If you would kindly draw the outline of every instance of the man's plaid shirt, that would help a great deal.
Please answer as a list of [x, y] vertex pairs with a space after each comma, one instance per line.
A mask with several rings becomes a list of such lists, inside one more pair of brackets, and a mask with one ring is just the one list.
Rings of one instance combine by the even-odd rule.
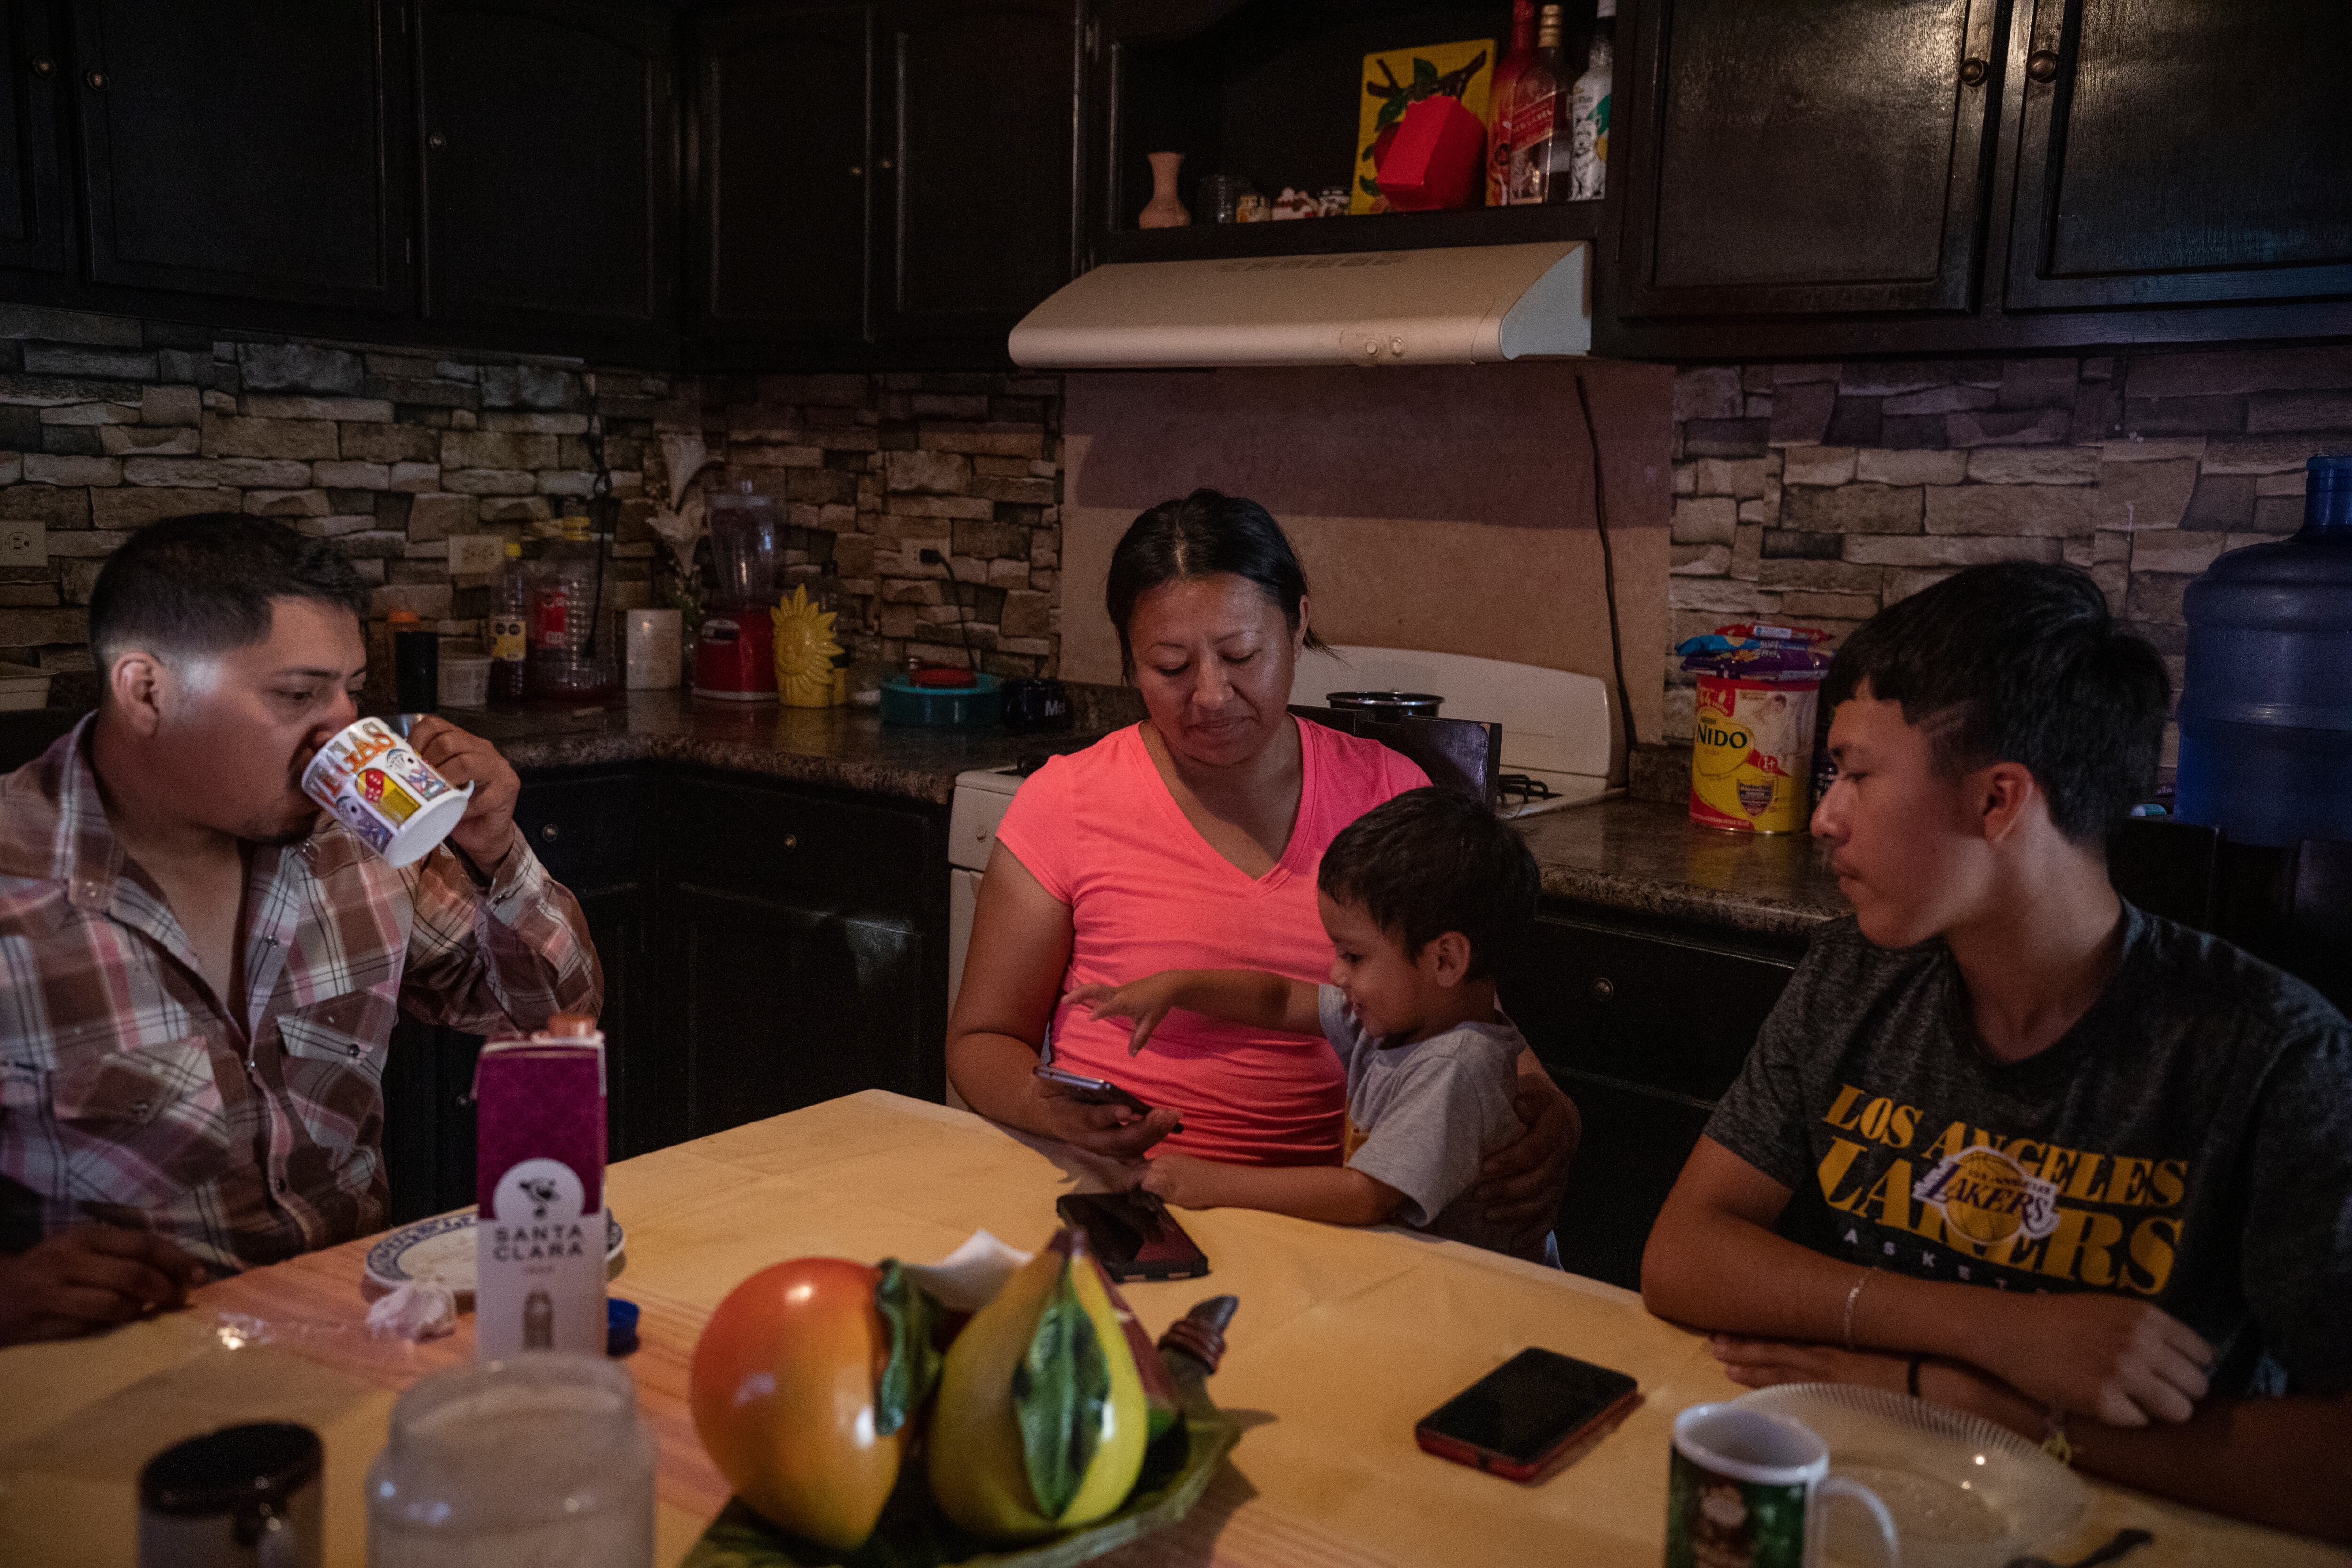
[[68, 1225], [92, 1220], [157, 1229], [220, 1271], [266, 1264], [377, 1229], [385, 1216], [381, 1078], [397, 1012], [478, 1034], [530, 1031], [554, 1011], [597, 1012], [603, 978], [579, 906], [518, 837], [496, 885], [483, 893], [448, 847], [394, 871], [330, 817], [299, 846], [253, 848], [244, 911], [242, 1016], [202, 979], [190, 942], [156, 885], [125, 853], [110, 828], [83, 745], [88, 720], [36, 761], [0, 780], [0, 1250], [16, 1251]]

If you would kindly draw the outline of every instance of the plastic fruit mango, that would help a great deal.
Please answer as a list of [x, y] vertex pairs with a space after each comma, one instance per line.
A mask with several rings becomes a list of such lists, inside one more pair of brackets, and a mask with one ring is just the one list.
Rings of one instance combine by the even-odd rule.
[[[955, 1524], [986, 1540], [1015, 1542], [1098, 1520], [1121, 1506], [1140, 1471], [1148, 1437], [1148, 1405], [1132, 1350], [1098, 1267], [1076, 1234], [1065, 1229], [967, 1322], [946, 1353], [930, 1428], [928, 1475], [934, 1500]], [[1041, 1489], [1066, 1493], [1041, 1500]]]
[[713, 1461], [743, 1501], [780, 1528], [845, 1552], [861, 1546], [871, 1533], [898, 1474], [908, 1430], [877, 1436], [875, 1407], [877, 1379], [890, 1358], [891, 1337], [874, 1298], [881, 1269], [845, 1260], [810, 1257], [775, 1265], [749, 1277], [722, 1300], [697, 1343], [690, 1372], [690, 1405], [697, 1432]]

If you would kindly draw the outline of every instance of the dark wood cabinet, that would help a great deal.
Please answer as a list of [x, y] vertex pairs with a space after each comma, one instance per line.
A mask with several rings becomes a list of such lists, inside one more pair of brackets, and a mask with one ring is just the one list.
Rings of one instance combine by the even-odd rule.
[[[394, 68], [400, 13], [388, 0], [293, 0], [210, 6], [176, 0], [74, 0], [70, 98], [79, 124], [88, 278], [101, 284], [397, 312], [407, 304], [409, 225], [404, 153], [394, 143], [404, 98]], [[38, 127], [20, 114], [10, 122], [32, 127], [24, 151], [34, 159], [16, 206], [40, 230]], [[47, 79], [11, 73], [11, 91], [48, 90]], [[35, 6], [11, 5], [11, 26], [30, 29]], [[7, 195], [0, 190], [0, 229], [9, 218]]]
[[696, 327], [703, 335], [746, 334], [774, 343], [860, 344], [866, 340], [872, 194], [877, 174], [873, 156], [875, 8], [871, 4], [761, 4], [729, 7], [702, 19], [694, 36]]
[[1730, 933], [1654, 927], [1618, 912], [1548, 906], [1526, 948], [1503, 978], [1502, 999], [1539, 1058], [1580, 1110], [1586, 1131], [1555, 1233], [1570, 1270], [1638, 1289], [1641, 1254], [1652, 1225], [1713, 1108], [1736, 1077], [1801, 952], [1801, 942], [1758, 942]]
[[674, 1138], [698, 1136], [870, 1087], [936, 1100], [944, 1083], [946, 863], [943, 815], [936, 810], [849, 800], [719, 776], [681, 773], [664, 782], [657, 952], [665, 995], [667, 1072], [660, 1118]]
[[1654, 0], [1642, 7], [1622, 99], [1622, 163], [1624, 268], [1619, 309], [1633, 317], [1746, 316], [1865, 311], [1960, 311], [1974, 305], [2000, 77], [1994, 37], [2002, 0], [1790, 0], [1766, 6], [1741, 0]]
[[[549, 870], [578, 897], [604, 970], [609, 1157], [614, 1161], [871, 1087], [937, 1100], [944, 1089], [947, 881], [945, 808], [877, 802], [698, 771], [636, 765], [559, 772], [528, 778], [516, 809], [517, 823]], [[396, 1222], [474, 1201], [473, 1066], [480, 1038], [403, 1019], [384, 1074], [385, 1151]]]
[[56, 127], [59, 85], [67, 79], [66, 62], [52, 34], [49, 8], [37, 0], [0, 0], [0, 267], [57, 271], [65, 265]]
[[679, 163], [674, 77], [674, 21], [666, 7], [612, 0], [418, 0], [416, 46], [426, 317], [431, 321], [528, 327], [596, 340], [651, 339], [667, 328], [672, 301]]
[[2166, 0], [2020, 0], [2024, 59], [2016, 198], [2004, 303], [2011, 310], [2280, 300], [2352, 294], [2352, 98], [2345, 90], [2345, 67], [2352, 58], [2352, 10], [2334, 0], [2237, 0], [2222, 5]]
[[883, 11], [888, 28], [888, 125], [880, 136], [883, 269], [877, 291], [876, 334], [885, 342], [997, 339], [1078, 270], [1080, 198], [1076, 107], [1085, 98], [1083, 16], [1074, 0], [896, 0]]

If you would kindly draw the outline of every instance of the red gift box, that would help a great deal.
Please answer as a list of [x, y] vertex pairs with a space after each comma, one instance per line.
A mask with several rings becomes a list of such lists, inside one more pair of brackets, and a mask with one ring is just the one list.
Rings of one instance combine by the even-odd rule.
[[1377, 183], [1392, 208], [1402, 210], [1435, 210], [1469, 206], [1482, 189], [1485, 141], [1485, 125], [1458, 99], [1436, 94], [1409, 106], [1377, 171]]

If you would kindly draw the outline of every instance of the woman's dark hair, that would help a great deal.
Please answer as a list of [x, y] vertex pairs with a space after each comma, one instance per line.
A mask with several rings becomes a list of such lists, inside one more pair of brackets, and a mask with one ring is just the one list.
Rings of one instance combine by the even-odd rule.
[[1483, 979], [1496, 973], [1523, 939], [1536, 914], [1540, 874], [1527, 843], [1481, 802], [1454, 790], [1428, 785], [1396, 796], [1368, 812], [1340, 832], [1325, 851], [1318, 874], [1318, 889], [1337, 901], [1360, 907], [1381, 930], [1398, 942], [1408, 959], [1416, 959], [1429, 942], [1448, 931], [1461, 931], [1471, 944], [1467, 978]]
[[1971, 567], [1886, 608], [1851, 635], [1826, 674], [1821, 700], [1826, 716], [1867, 681], [1872, 698], [1900, 703], [1906, 722], [1928, 730], [1937, 765], [1950, 775], [2006, 760], [2025, 766], [2045, 795], [2053, 825], [2073, 844], [2095, 847], [2154, 787], [2170, 693], [2168, 675], [2149, 644], [2116, 627], [2104, 593], [2085, 573], [2058, 564], [2011, 562]]
[[347, 610], [364, 623], [370, 610], [371, 588], [334, 541], [307, 536], [276, 518], [210, 512], [162, 521], [141, 531], [107, 558], [92, 589], [88, 626], [91, 648], [101, 670], [123, 653], [140, 647], [161, 657], [214, 655], [257, 643], [269, 636], [274, 598], [302, 598]]
[[[1120, 640], [1123, 671], [1131, 678], [1135, 668], [1128, 633], [1135, 605], [1143, 595], [1164, 584], [1190, 578], [1229, 573], [1248, 579], [1282, 612], [1287, 627], [1297, 631], [1307, 590], [1306, 577], [1287, 537], [1271, 514], [1256, 502], [1202, 488], [1180, 500], [1163, 502], [1139, 514], [1115, 548], [1108, 575], [1105, 605]], [[1306, 646], [1319, 649], [1328, 646], [1309, 628]]]

